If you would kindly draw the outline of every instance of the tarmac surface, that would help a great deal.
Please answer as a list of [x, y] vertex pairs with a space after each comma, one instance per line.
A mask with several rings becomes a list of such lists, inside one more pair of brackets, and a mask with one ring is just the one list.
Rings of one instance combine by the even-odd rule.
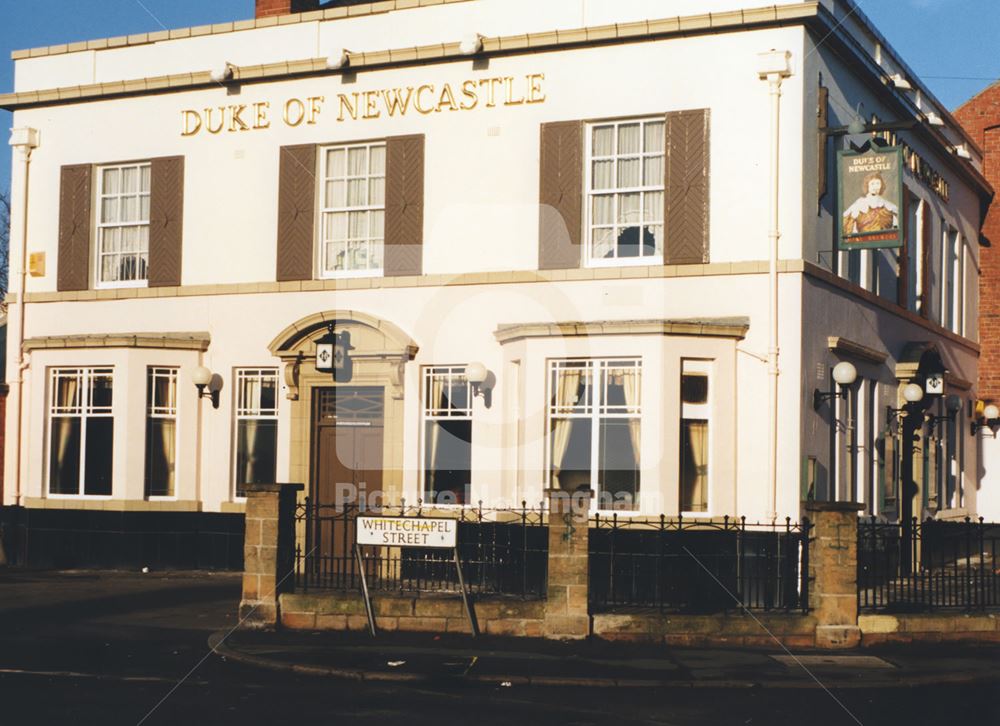
[[797, 662], [776, 646], [773, 651], [626, 647], [596, 643], [575, 644], [425, 636], [381, 636], [373, 642], [366, 634], [235, 632], [219, 644], [221, 637], [234, 629], [240, 588], [239, 575], [194, 573], [34, 572], [0, 569], [0, 724], [132, 724], [161, 725], [352, 724], [434, 726], [472, 720], [478, 726], [536, 724], [643, 724], [674, 725], [879, 724], [1000, 723], [996, 683], [1000, 652], [996, 647], [914, 646], [833, 654], [795, 653]]
[[543, 640], [404, 633], [382, 633], [373, 638], [368, 633], [346, 632], [243, 631], [214, 632], [208, 645], [227, 658], [264, 668], [355, 680], [406, 682], [410, 683], [460, 681], [494, 684], [600, 688], [881, 688], [1000, 681], [1000, 647], [967, 645], [899, 646], [849, 651], [787, 651], [776, 640], [772, 649], [677, 648], [654, 645], [595, 641], [560, 643]]

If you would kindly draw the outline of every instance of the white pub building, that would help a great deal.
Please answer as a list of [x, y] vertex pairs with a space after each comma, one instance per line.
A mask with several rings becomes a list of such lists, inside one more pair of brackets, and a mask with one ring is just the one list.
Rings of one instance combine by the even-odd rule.
[[[993, 193], [980, 173], [980, 151], [851, 0], [553, 0], [388, 0], [368, 4], [257, 1], [256, 19], [15, 52], [15, 87], [0, 103], [14, 112], [6, 437], [3, 503], [50, 560], [131, 547], [132, 532], [217, 532], [225, 515], [238, 520], [248, 482], [302, 482], [314, 501], [381, 491], [391, 501], [538, 506], [547, 487], [592, 488], [596, 511], [797, 521], [807, 499], [859, 501], [866, 513], [888, 518], [975, 515], [977, 498], [977, 266], [981, 212]], [[852, 149], [869, 150], [879, 180], [840, 179]], [[895, 231], [849, 249], [846, 236], [878, 222]], [[881, 161], [886, 148], [897, 150], [900, 166]], [[93, 542], [113, 530], [124, 539]]]

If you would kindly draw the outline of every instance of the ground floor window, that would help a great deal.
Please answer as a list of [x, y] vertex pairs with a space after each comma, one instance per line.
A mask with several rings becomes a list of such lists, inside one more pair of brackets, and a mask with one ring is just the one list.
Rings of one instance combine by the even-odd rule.
[[424, 431], [423, 464], [423, 494], [425, 501], [441, 504], [466, 504], [471, 502], [472, 388], [466, 377], [464, 366], [435, 366], [424, 369], [423, 424]]
[[145, 463], [145, 488], [147, 497], [172, 497], [175, 493], [176, 443], [177, 429], [177, 368], [152, 367], [147, 370], [147, 409]]
[[235, 493], [237, 497], [244, 497], [246, 484], [271, 483], [276, 481], [278, 375], [277, 370], [269, 368], [237, 369], [235, 373], [235, 460], [234, 471]]
[[680, 511], [684, 513], [707, 513], [709, 509], [709, 453], [710, 413], [709, 361], [684, 360], [682, 364], [681, 386], [680, 459]]
[[627, 510], [638, 509], [640, 489], [640, 449], [641, 418], [640, 395], [641, 363], [639, 359], [579, 359], [549, 361], [550, 390], [549, 405], [549, 459], [552, 485], [571, 492], [583, 487], [596, 492], [598, 508]]
[[113, 368], [53, 368], [50, 373], [49, 434], [49, 493], [60, 495], [110, 496], [112, 492], [112, 470], [114, 435], [114, 421], [112, 412]]

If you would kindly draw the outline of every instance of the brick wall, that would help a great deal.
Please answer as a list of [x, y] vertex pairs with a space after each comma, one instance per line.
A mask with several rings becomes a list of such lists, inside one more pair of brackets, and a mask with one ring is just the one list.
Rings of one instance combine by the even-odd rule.
[[[994, 200], [986, 216], [982, 232], [984, 237], [991, 245], [980, 248], [981, 262], [979, 323], [981, 350], [979, 370], [979, 394], [982, 399], [995, 402], [1000, 401], [1000, 201]], [[1000, 84], [995, 84], [968, 101], [955, 111], [955, 115], [972, 138], [984, 151], [984, 174], [994, 188], [1000, 190]]]
[[317, 9], [321, 0], [256, 0], [255, 17], [258, 18], [304, 12]]

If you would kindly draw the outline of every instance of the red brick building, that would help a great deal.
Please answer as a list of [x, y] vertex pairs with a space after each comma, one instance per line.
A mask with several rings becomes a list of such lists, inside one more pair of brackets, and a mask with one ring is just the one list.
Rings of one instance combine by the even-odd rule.
[[[982, 230], [980, 257], [979, 340], [981, 347], [978, 387], [979, 397], [987, 403], [1000, 403], [1000, 201], [994, 199], [986, 215]], [[995, 189], [1000, 187], [1000, 82], [987, 88], [958, 108], [954, 115], [984, 152], [983, 173]], [[979, 514], [995, 522], [1000, 516], [1000, 441], [987, 437], [983, 442], [983, 469], [981, 482]]]

